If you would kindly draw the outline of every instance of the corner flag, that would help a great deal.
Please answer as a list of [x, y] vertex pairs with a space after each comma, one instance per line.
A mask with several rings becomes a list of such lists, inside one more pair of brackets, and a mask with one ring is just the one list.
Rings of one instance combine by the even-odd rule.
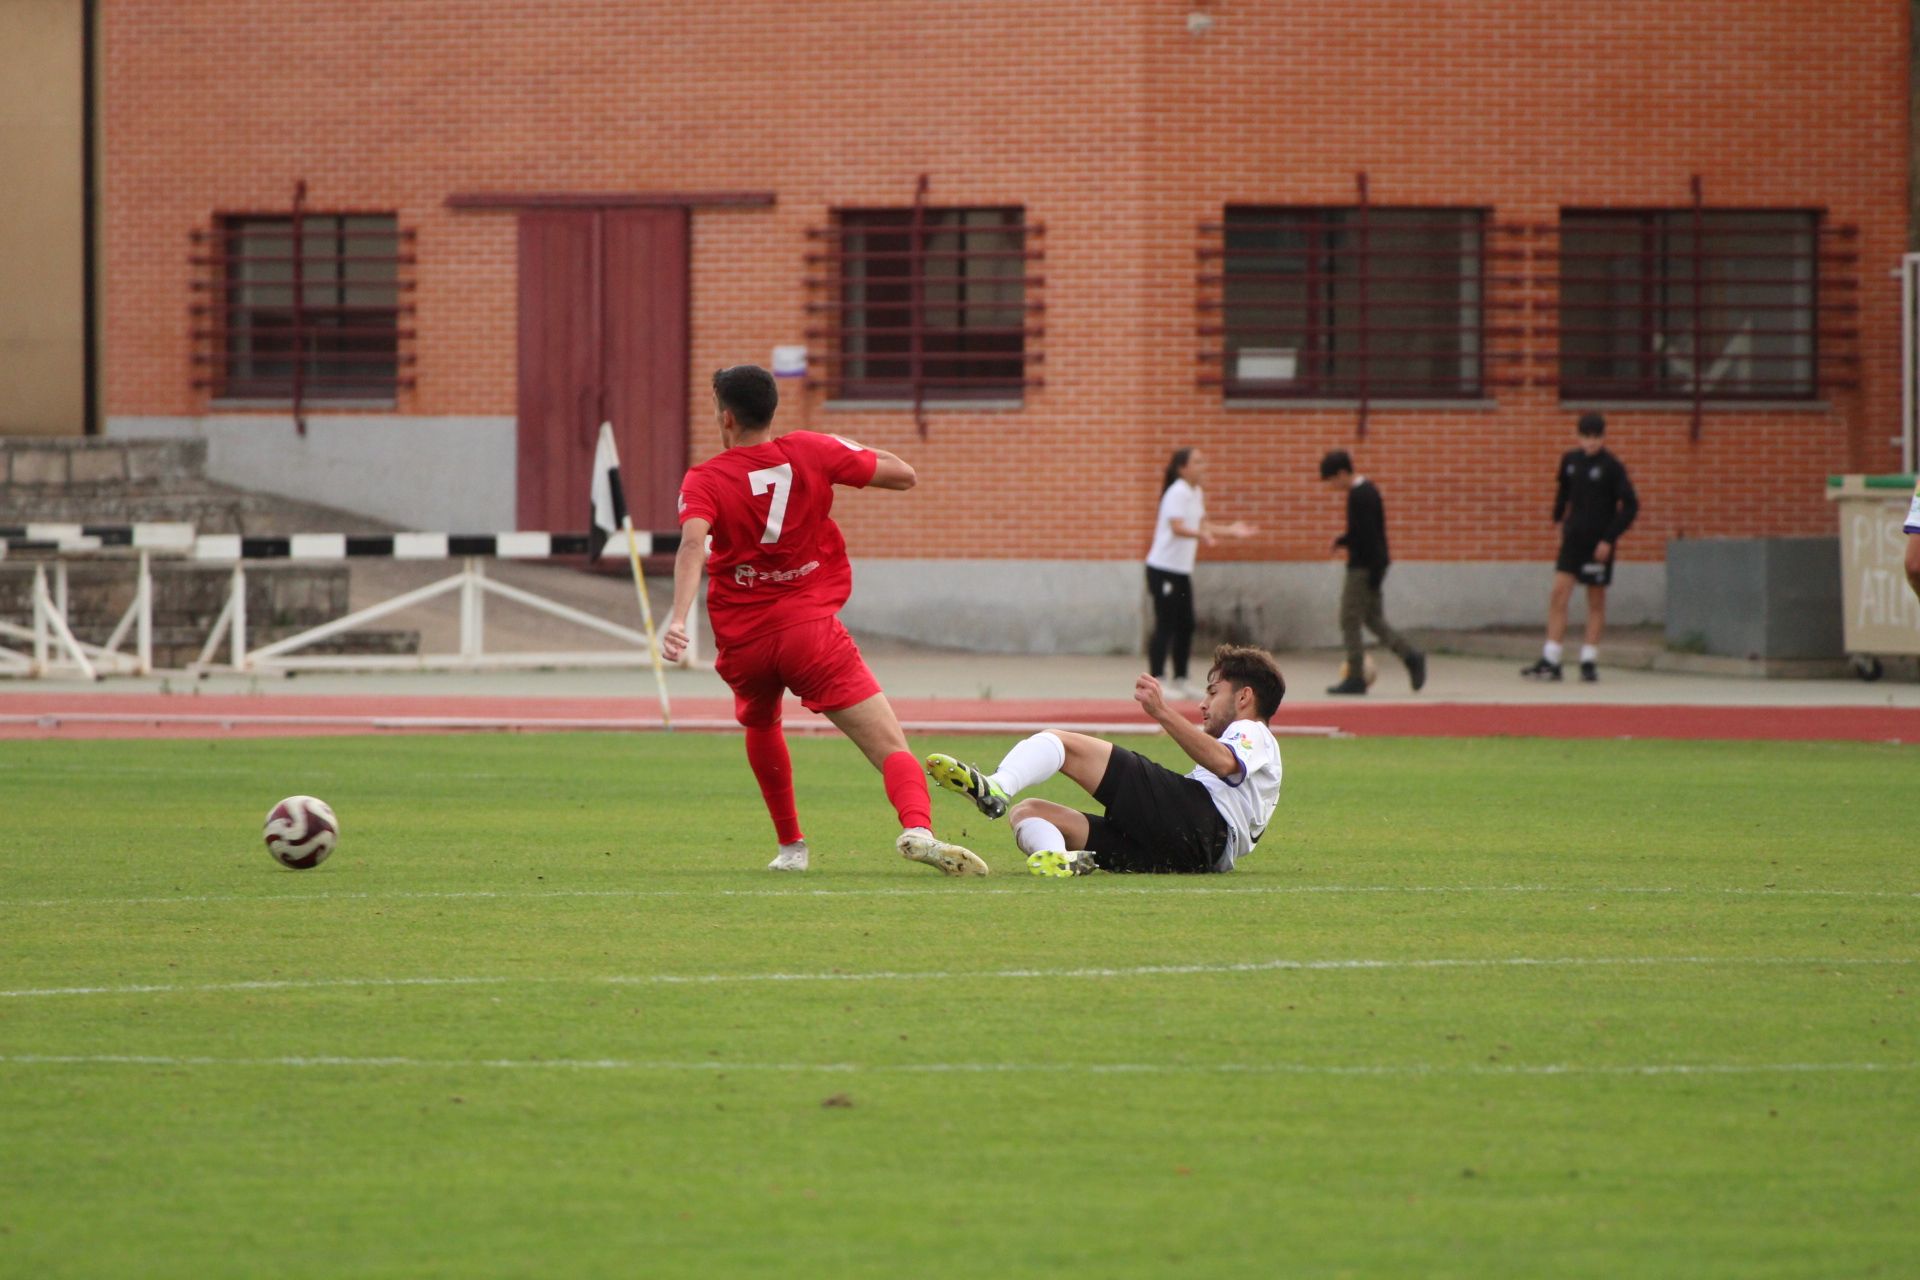
[[627, 514], [611, 423], [606, 421], [601, 427], [593, 459], [590, 498], [589, 544], [588, 562], [597, 561], [608, 541], [619, 533], [626, 522]]
[[625, 503], [612, 427], [609, 421], [603, 422], [595, 449], [590, 495], [589, 562], [597, 561], [608, 541], [616, 534], [624, 532], [645, 632], [650, 652], [665, 730], [672, 732], [672, 720], [662, 661], [635, 534]]

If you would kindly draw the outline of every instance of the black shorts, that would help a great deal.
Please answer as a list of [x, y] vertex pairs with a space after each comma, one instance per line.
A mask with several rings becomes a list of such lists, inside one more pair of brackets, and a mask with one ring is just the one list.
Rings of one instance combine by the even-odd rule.
[[1229, 829], [1205, 786], [1128, 749], [1114, 745], [1108, 768], [1093, 797], [1107, 809], [1105, 815], [1087, 814], [1089, 832], [1087, 848], [1096, 854], [1096, 865], [1108, 872], [1197, 873], [1213, 872], [1227, 847]]
[[1555, 565], [1556, 571], [1572, 574], [1582, 585], [1608, 587], [1612, 580], [1615, 556], [1601, 562], [1595, 558], [1595, 551], [1602, 538], [1597, 534], [1568, 533], [1564, 536]]

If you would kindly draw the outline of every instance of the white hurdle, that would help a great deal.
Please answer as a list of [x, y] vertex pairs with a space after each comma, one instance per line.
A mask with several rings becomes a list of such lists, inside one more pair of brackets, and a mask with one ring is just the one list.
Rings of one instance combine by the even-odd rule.
[[[654, 655], [645, 633], [488, 576], [484, 564], [488, 558], [535, 559], [577, 552], [577, 536], [525, 532], [467, 536], [427, 533], [348, 539], [345, 535], [303, 534], [281, 539], [244, 539], [230, 534], [200, 537], [194, 551], [195, 559], [234, 562], [227, 600], [190, 672], [203, 673], [221, 669], [260, 674], [312, 671], [516, 670], [563, 667], [614, 668], [650, 666]], [[461, 571], [340, 618], [256, 648], [248, 644], [245, 559], [331, 560], [382, 555], [405, 560], [460, 559]], [[458, 592], [459, 642], [456, 653], [403, 655], [302, 653], [315, 645], [397, 613]], [[489, 594], [621, 642], [615, 649], [499, 653], [486, 648], [486, 599]], [[700, 666], [697, 611], [689, 626], [695, 640], [676, 665], [686, 669]], [[490, 554], [456, 554], [477, 544]], [[213, 659], [224, 646], [229, 658], [224, 664]], [[641, 535], [650, 553], [654, 536]]]
[[[38, 678], [72, 673], [93, 682], [105, 674], [149, 675], [154, 670], [152, 641], [153, 589], [151, 558], [154, 553], [181, 555], [193, 546], [194, 530], [189, 524], [154, 523], [119, 526], [40, 524], [0, 527], [0, 560], [10, 553], [37, 552], [54, 554], [50, 586], [47, 562], [36, 563], [30, 598], [30, 626], [0, 619], [0, 638], [30, 645], [26, 652], [0, 643], [0, 674]], [[69, 620], [70, 584], [66, 554], [102, 555], [131, 550], [136, 557], [135, 594], [103, 645], [93, 645], [76, 639]], [[135, 650], [130, 654], [120, 652], [131, 632]]]

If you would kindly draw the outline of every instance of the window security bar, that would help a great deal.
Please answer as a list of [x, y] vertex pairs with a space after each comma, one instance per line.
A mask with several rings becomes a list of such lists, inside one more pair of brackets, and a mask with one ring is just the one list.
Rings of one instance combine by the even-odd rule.
[[830, 394], [839, 400], [908, 400], [923, 435], [928, 401], [1021, 398], [1029, 387], [1043, 386], [1044, 353], [1035, 349], [1044, 336], [1043, 226], [1026, 222], [1024, 209], [1005, 206], [956, 207], [928, 205], [929, 179], [921, 175], [911, 207], [836, 209], [831, 226], [808, 229], [808, 237], [824, 246], [807, 254], [809, 299], [805, 309], [816, 322], [804, 331], [826, 373]]
[[417, 264], [414, 230], [400, 228], [391, 212], [315, 211], [308, 207], [306, 182], [300, 181], [287, 210], [219, 213], [210, 227], [193, 230], [188, 261], [193, 270], [190, 332], [195, 345], [193, 385], [220, 399], [286, 401], [302, 434], [309, 401], [371, 400], [388, 403], [415, 384], [415, 367], [411, 269]]

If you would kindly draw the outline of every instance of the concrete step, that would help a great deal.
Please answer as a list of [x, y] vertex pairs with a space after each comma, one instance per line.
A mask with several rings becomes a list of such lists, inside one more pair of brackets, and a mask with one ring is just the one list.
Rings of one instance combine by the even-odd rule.
[[306, 531], [347, 532], [387, 532], [393, 527], [314, 504], [251, 491], [209, 480], [205, 474], [207, 443], [197, 440], [0, 439], [0, 523], [56, 522], [87, 523], [185, 522], [204, 532], [262, 535]]
[[204, 480], [207, 451], [206, 441], [181, 439], [115, 440], [96, 438], [63, 439], [32, 437], [0, 438], [0, 502], [8, 490], [57, 491], [80, 486], [93, 489], [159, 487]]

